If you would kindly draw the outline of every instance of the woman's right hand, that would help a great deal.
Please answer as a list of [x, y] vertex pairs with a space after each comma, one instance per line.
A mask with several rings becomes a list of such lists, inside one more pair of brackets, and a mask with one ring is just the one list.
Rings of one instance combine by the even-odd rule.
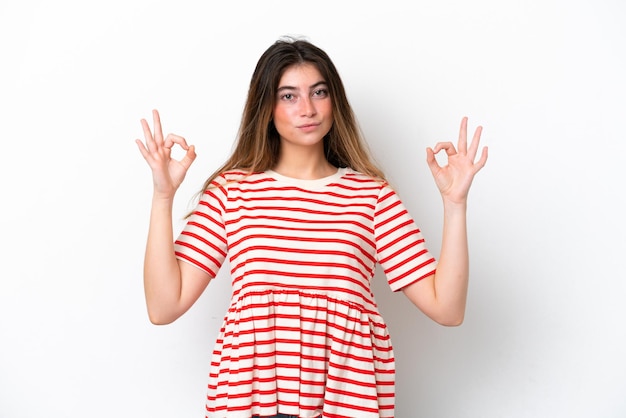
[[[141, 120], [145, 141], [145, 145], [140, 139], [136, 139], [139, 150], [150, 167], [152, 171], [154, 188], [154, 196], [159, 197], [172, 198], [183, 180], [190, 166], [196, 158], [195, 149], [193, 145], [189, 146], [184, 138], [170, 133], [164, 140], [163, 136], [159, 114], [157, 110], [153, 110], [153, 117], [154, 133], [152, 133], [146, 119]], [[180, 161], [171, 158], [171, 149], [176, 143], [187, 152]]]

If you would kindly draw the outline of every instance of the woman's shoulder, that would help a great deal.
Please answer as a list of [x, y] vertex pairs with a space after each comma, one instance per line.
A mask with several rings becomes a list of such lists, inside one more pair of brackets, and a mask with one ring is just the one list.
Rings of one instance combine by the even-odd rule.
[[229, 169], [216, 174], [215, 181], [222, 184], [232, 182], [238, 182], [242, 180], [250, 174], [248, 171], [239, 169]]
[[213, 181], [212, 184], [217, 187], [231, 188], [234, 184], [238, 187], [271, 181], [271, 177], [265, 172], [258, 172], [242, 169], [228, 169], [218, 174]]
[[348, 167], [344, 169], [344, 173], [342, 178], [347, 181], [363, 187], [370, 187], [379, 188], [390, 187], [386, 179], [379, 178], [372, 175], [360, 172]]

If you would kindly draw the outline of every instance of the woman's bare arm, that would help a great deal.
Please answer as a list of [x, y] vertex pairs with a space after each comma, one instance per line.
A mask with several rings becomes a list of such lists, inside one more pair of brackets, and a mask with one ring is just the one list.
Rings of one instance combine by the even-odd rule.
[[[458, 143], [458, 151], [451, 142], [437, 144], [434, 149], [427, 148], [427, 161], [443, 200], [444, 213], [442, 245], [436, 273], [404, 288], [405, 295], [428, 316], [440, 324], [451, 326], [459, 325], [463, 322], [465, 313], [469, 274], [469, 262], [466, 217], [467, 207], [467, 196], [475, 174], [486, 164], [488, 154], [487, 147], [483, 148], [479, 161], [474, 162], [478, 149], [482, 128], [477, 128], [469, 148], [467, 144], [467, 118], [462, 119]], [[444, 149], [448, 158], [448, 164], [442, 167], [436, 161], [435, 154]]]
[[[146, 120], [141, 121], [144, 133], [145, 145], [140, 139], [136, 140], [139, 149], [152, 171], [154, 188], [149, 227], [144, 263], [144, 287], [148, 313], [151, 322], [155, 324], [165, 324], [173, 322], [191, 307], [212, 279], [207, 273], [187, 263], [177, 260], [174, 251], [174, 242], [172, 220], [172, 208], [175, 194], [196, 156], [194, 146], [188, 146], [185, 139], [179, 136], [170, 134], [164, 140], [159, 115], [155, 109], [153, 113], [154, 135], [151, 131]], [[179, 161], [171, 158], [171, 148], [178, 143], [186, 152], [185, 156]]]

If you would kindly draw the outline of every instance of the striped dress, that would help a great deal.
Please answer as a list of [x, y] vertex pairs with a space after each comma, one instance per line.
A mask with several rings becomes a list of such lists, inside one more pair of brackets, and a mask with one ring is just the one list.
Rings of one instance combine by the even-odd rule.
[[378, 310], [370, 285], [378, 262], [385, 273], [391, 289], [395, 291], [434, 273], [436, 262], [425, 246], [422, 234], [394, 191], [387, 185], [347, 168], [340, 168], [333, 176], [316, 180], [304, 180], [289, 178], [270, 171], [248, 175], [235, 171], [223, 173], [203, 195], [196, 209], [174, 244], [177, 257], [198, 267], [214, 278], [227, 256], [231, 267], [232, 298], [212, 354], [206, 408], [206, 417], [247, 418], [281, 413], [303, 417], [393, 417], [395, 365], [393, 352], [387, 328]]

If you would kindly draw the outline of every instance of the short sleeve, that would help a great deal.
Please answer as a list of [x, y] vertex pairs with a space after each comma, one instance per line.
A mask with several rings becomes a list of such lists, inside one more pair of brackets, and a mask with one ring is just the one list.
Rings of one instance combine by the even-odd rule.
[[220, 175], [202, 195], [199, 202], [181, 233], [175, 241], [174, 248], [176, 257], [205, 271], [213, 278], [216, 276], [227, 254], [227, 243], [224, 216], [226, 210], [227, 190], [225, 178]]
[[381, 189], [377, 203], [374, 218], [376, 246], [378, 261], [386, 275], [390, 287], [393, 291], [397, 291], [409, 285], [435, 273], [436, 267], [436, 260], [428, 250], [420, 230], [395, 191], [387, 185]]

